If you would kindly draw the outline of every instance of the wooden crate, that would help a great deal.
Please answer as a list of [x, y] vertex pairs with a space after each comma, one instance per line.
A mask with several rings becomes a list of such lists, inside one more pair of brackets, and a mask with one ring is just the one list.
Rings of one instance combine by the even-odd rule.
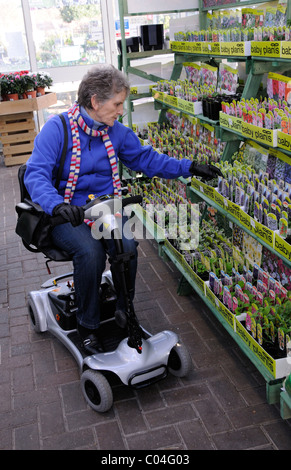
[[36, 98], [13, 101], [0, 101], [0, 116], [3, 115], [21, 113], [33, 111], [38, 111], [42, 109], [47, 108], [52, 105], [57, 103], [56, 93], [45, 93], [45, 95], [40, 96]]
[[34, 139], [37, 133], [34, 118], [34, 112], [37, 116], [37, 111], [48, 107], [58, 102], [57, 101], [56, 93], [47, 93], [44, 95], [36, 98], [13, 101], [4, 101], [0, 102], [0, 139], [3, 147], [4, 161], [6, 166], [18, 165], [25, 163], [31, 154], [34, 143]]
[[31, 154], [34, 144], [34, 140], [37, 133], [35, 129], [35, 124], [33, 111], [24, 113], [12, 114], [0, 116], [0, 128], [1, 140], [3, 148], [4, 161], [6, 166], [18, 165], [25, 163]]

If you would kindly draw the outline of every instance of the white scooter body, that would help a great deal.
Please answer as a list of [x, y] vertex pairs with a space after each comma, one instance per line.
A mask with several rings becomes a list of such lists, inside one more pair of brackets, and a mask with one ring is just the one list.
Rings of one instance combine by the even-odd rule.
[[[71, 326], [71, 318], [75, 322], [74, 301], [70, 302], [70, 298], [75, 296], [72, 281], [73, 273], [69, 273], [62, 276], [50, 279], [44, 283], [39, 291], [31, 291], [28, 296], [28, 311], [35, 329], [39, 333], [48, 331], [61, 341], [74, 357], [80, 369], [82, 391], [88, 403], [95, 411], [104, 412], [111, 408], [113, 401], [112, 391], [106, 377], [110, 371], [119, 377], [123, 384], [138, 388], [148, 385], [166, 377], [168, 371], [177, 376], [182, 377], [187, 375], [192, 366], [191, 358], [186, 348], [180, 343], [177, 335], [173, 332], [167, 330], [151, 335], [140, 326], [142, 337], [141, 347], [133, 347], [129, 342], [127, 335], [127, 329], [124, 329], [120, 341], [118, 337], [114, 347], [105, 348], [105, 352], [89, 355], [84, 351], [75, 325]], [[102, 236], [104, 236], [106, 229], [109, 236], [113, 229], [120, 229], [116, 215], [116, 199], [99, 202], [85, 210], [85, 218], [103, 221]], [[72, 310], [69, 314], [69, 327], [62, 324], [64, 310], [59, 303], [59, 296], [69, 299], [68, 305], [72, 304]], [[100, 331], [102, 327], [109, 328], [109, 338], [113, 327], [121, 328], [116, 324], [114, 313], [111, 317], [103, 321], [101, 316]], [[113, 293], [114, 288], [110, 270], [103, 273], [101, 285], [108, 285]], [[91, 231], [94, 238], [99, 237], [98, 228]], [[70, 281], [63, 281], [69, 277]], [[120, 202], [118, 208], [122, 209]]]
[[[148, 338], [142, 340], [142, 353], [138, 353], [135, 348], [128, 346], [127, 342], [127, 338], [122, 339], [120, 343], [115, 350], [89, 356], [85, 356], [69, 337], [77, 330], [65, 330], [61, 328], [56, 319], [48, 296], [49, 292], [55, 292], [59, 294], [69, 295], [71, 291], [66, 282], [57, 282], [56, 279], [51, 279], [42, 285], [42, 289], [37, 291], [31, 291], [28, 295], [28, 308], [34, 324], [37, 322], [37, 331], [42, 332], [49, 331], [65, 345], [74, 357], [78, 365], [81, 373], [87, 368], [98, 371], [109, 371], [115, 373], [125, 385], [129, 385], [136, 386], [140, 383], [165, 375], [169, 356], [171, 350], [178, 342], [178, 336], [173, 332], [166, 330], [152, 336], [144, 330], [145, 334]], [[111, 275], [111, 271], [106, 271], [103, 275], [102, 282], [110, 283]], [[35, 318], [37, 314], [37, 321]]]

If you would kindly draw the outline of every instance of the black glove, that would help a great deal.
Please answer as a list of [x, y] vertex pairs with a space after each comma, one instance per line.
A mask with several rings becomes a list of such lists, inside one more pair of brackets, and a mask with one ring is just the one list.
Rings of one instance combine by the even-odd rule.
[[63, 219], [71, 223], [74, 227], [81, 224], [84, 220], [84, 210], [82, 207], [65, 203], [60, 203], [60, 204], [56, 206], [53, 210], [53, 211], [52, 215], [55, 216], [59, 215], [63, 217]]
[[195, 162], [192, 162], [190, 166], [189, 171], [195, 176], [199, 176], [208, 181], [219, 176], [223, 176], [223, 175], [219, 168], [213, 165], [209, 164], [199, 164]]

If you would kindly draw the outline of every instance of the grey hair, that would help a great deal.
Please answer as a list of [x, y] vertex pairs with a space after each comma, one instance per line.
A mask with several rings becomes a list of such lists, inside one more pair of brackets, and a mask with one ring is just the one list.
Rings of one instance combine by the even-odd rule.
[[92, 110], [91, 97], [95, 95], [98, 102], [102, 104], [113, 97], [114, 95], [123, 91], [126, 91], [126, 95], [127, 97], [130, 91], [130, 86], [126, 76], [112, 65], [102, 64], [98, 64], [90, 69], [83, 78], [78, 89], [78, 100], [79, 105]]

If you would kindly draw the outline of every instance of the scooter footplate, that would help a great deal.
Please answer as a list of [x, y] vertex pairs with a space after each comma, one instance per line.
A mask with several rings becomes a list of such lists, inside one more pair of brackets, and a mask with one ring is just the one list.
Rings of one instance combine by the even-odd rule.
[[106, 322], [100, 325], [99, 332], [102, 342], [105, 353], [106, 352], [114, 351], [120, 343], [122, 339], [126, 338], [128, 334], [126, 328], [124, 329], [120, 328], [114, 320]]
[[[99, 332], [104, 350], [106, 352], [114, 351], [122, 340], [127, 337], [127, 329], [123, 329], [118, 326], [114, 320], [112, 320], [100, 325]], [[89, 354], [84, 351], [82, 344], [82, 340], [80, 336], [77, 331], [74, 331], [70, 333], [69, 332], [68, 337], [78, 349], [82, 355], [84, 358]]]

